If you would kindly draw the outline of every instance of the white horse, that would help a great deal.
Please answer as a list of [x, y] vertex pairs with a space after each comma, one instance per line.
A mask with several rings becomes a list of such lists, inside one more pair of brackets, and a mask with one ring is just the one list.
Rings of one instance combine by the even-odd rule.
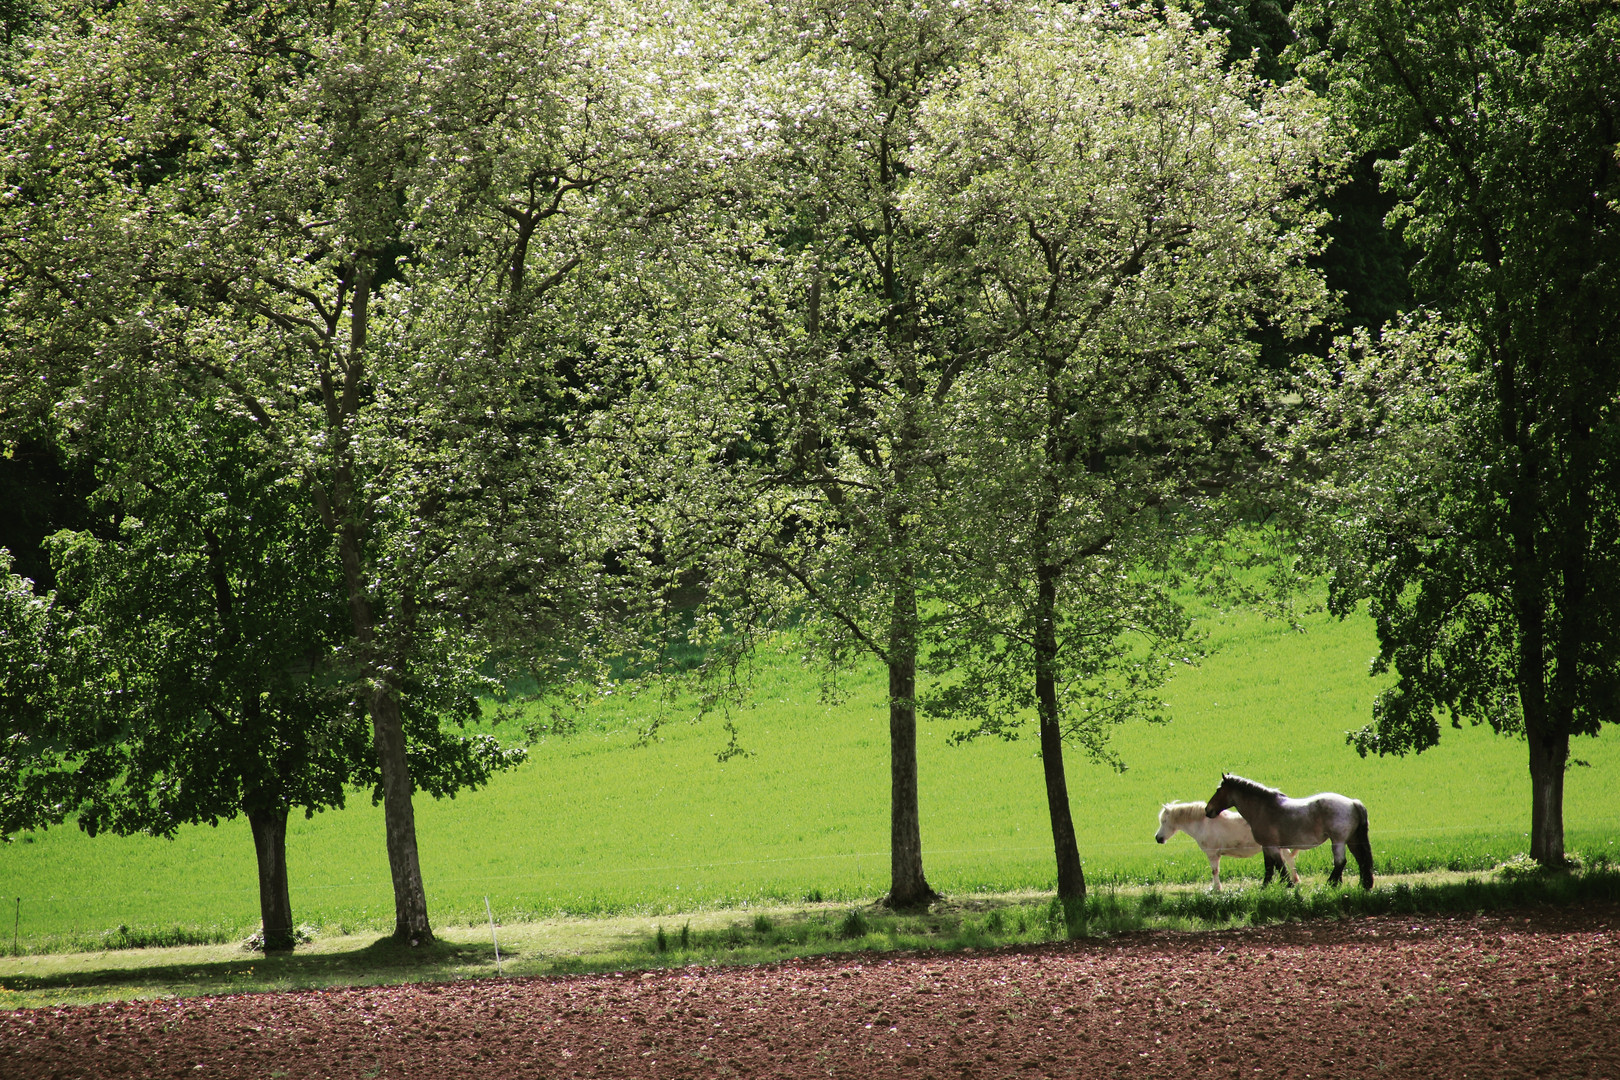
[[1275, 870], [1284, 866], [1290, 879], [1297, 884], [1299, 878], [1294, 866], [1294, 851], [1286, 849], [1265, 849], [1256, 841], [1249, 825], [1238, 813], [1227, 811], [1215, 817], [1206, 817], [1204, 803], [1183, 802], [1164, 804], [1159, 815], [1159, 828], [1155, 836], [1157, 842], [1163, 844], [1178, 831], [1185, 832], [1197, 843], [1209, 860], [1212, 874], [1212, 891], [1221, 891], [1219, 863], [1222, 856], [1246, 858], [1265, 851], [1265, 878], [1263, 884], [1269, 884]]

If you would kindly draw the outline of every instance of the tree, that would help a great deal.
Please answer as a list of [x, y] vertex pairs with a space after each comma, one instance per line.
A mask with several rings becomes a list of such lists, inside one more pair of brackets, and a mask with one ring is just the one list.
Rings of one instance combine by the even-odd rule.
[[[731, 611], [737, 631], [744, 611], [806, 614], [814, 645], [834, 668], [861, 654], [876, 658], [888, 673], [892, 872], [886, 902], [900, 908], [928, 904], [935, 896], [923, 870], [916, 748], [917, 661], [930, 539], [921, 531], [937, 493], [929, 464], [936, 418], [954, 380], [973, 356], [959, 349], [954, 312], [925, 302], [919, 289], [932, 257], [931, 243], [901, 204], [910, 172], [903, 155], [916, 136], [918, 111], [928, 95], [972, 67], [1017, 23], [1013, 9], [994, 0], [928, 8], [900, 0], [866, 0], [853, 4], [804, 1], [769, 7], [756, 34], [770, 45], [771, 75], [744, 94], [739, 112], [765, 119], [768, 138], [751, 126], [744, 133], [753, 148], [728, 172], [706, 228], [706, 262], [691, 277], [705, 286], [683, 344], [661, 360], [663, 394], [631, 414], [634, 427], [657, 434], [659, 453], [682, 464], [670, 481], [680, 494], [664, 536], [687, 538], [714, 609]], [[713, 641], [723, 620], [718, 616], [699, 627]], [[683, 355], [689, 364], [674, 376], [668, 365]]]
[[[53, 733], [64, 744], [77, 821], [84, 831], [172, 835], [179, 826], [246, 815], [256, 847], [264, 951], [290, 950], [295, 945], [285, 846], [288, 813], [343, 806], [347, 788], [377, 786], [380, 776], [367, 725], [339, 659], [347, 637], [342, 583], [323, 551], [328, 539], [318, 522], [301, 512], [300, 481], [284, 475], [251, 424], [182, 407], [143, 425], [140, 456], [124, 463], [97, 498], [118, 522], [115, 537], [104, 539], [87, 532], [58, 534], [52, 541], [61, 582], [54, 604], [71, 612], [74, 631], [58, 656]], [[477, 693], [490, 690], [471, 657], [423, 656], [402, 677], [413, 780], [435, 796], [482, 784], [492, 772], [521, 762], [523, 750], [503, 751], [492, 737], [456, 735], [443, 724], [463, 725], [479, 715]]]
[[[559, 374], [583, 352], [582, 314], [560, 286], [581, 278], [580, 295], [608, 275], [597, 260], [614, 225], [622, 236], [650, 209], [621, 166], [638, 161], [645, 177], [668, 173], [658, 113], [623, 114], [625, 82], [657, 83], [645, 53], [617, 59], [614, 14], [577, 5], [491, 2], [470, 5], [424, 4], [70, 6], [46, 21], [23, 58], [5, 146], [6, 196], [0, 255], [8, 301], [8, 388], [27, 384], [56, 402], [70, 435], [139, 411], [150, 393], [184, 393], [251, 424], [322, 526], [347, 602], [346, 659], [373, 726], [400, 940], [432, 939], [415, 842], [408, 675], [444, 642], [473, 631], [570, 634], [598, 581], [589, 492], [560, 448], [567, 419]], [[554, 658], [568, 641], [527, 642], [522, 647]]]
[[1034, 30], [927, 103], [909, 165], [914, 179], [901, 206], [940, 256], [927, 282], [934, 307], [959, 307], [986, 360], [964, 370], [948, 394], [951, 429], [938, 467], [947, 496], [937, 528], [949, 560], [940, 589], [946, 633], [931, 662], [943, 678], [930, 706], [973, 725], [965, 734], [1013, 735], [1032, 712], [1038, 727], [1061, 899], [1081, 900], [1086, 890], [1066, 789], [1064, 743], [1120, 766], [1106, 746], [1112, 724], [1159, 717], [1158, 689], [1174, 663], [1188, 655], [1187, 624], [1161, 573], [1192, 532], [1218, 528], [1220, 497], [1244, 486], [1255, 449], [1252, 421], [1270, 405], [1251, 330], [1263, 321], [1296, 338], [1310, 327], [1328, 299], [1319, 275], [1307, 267], [1322, 216], [1308, 201], [1326, 149], [1324, 111], [1302, 86], [1275, 87], [1223, 62], [1227, 41], [1178, 12], [1105, 14], [1056, 8]]
[[51, 726], [51, 707], [56, 695], [55, 681], [58, 671], [52, 661], [66, 640], [66, 626], [48, 597], [36, 594], [31, 580], [13, 573], [10, 553], [0, 547], [0, 838], [9, 841], [11, 833], [40, 828], [61, 820], [71, 799], [71, 785], [60, 768], [65, 753]]
[[[404, 104], [378, 86], [399, 52], [387, 49], [362, 9], [330, 8], [325, 19], [295, 10], [262, 19], [212, 6], [124, 5], [109, 12], [60, 10], [22, 58], [8, 146], [9, 213], [5, 237], [12, 363], [33, 368], [81, 431], [135, 414], [169, 380], [258, 424], [292, 476], [304, 475], [345, 577], [354, 644], [373, 719], [402, 935], [429, 935], [417, 866], [396, 680], [379, 647], [375, 583], [367, 580], [368, 493], [356, 468], [357, 417], [371, 387], [365, 352], [375, 280], [398, 262], [396, 185], [387, 174], [395, 128], [376, 113]], [[282, 374], [302, 354], [310, 369]]]
[[1362, 754], [1420, 752], [1439, 738], [1436, 710], [1527, 738], [1531, 785], [1531, 857], [1549, 867], [1564, 864], [1563, 786], [1571, 735], [1589, 735], [1620, 716], [1620, 644], [1616, 408], [1620, 395], [1620, 258], [1620, 162], [1620, 15], [1604, 6], [1575, 2], [1366, 3], [1302, 6], [1302, 18], [1316, 27], [1311, 71], [1323, 78], [1399, 203], [1391, 216], [1419, 257], [1411, 278], [1426, 311], [1381, 348], [1364, 339], [1347, 343], [1311, 386], [1298, 438], [1327, 481], [1317, 491], [1331, 529], [1332, 608], [1344, 615], [1366, 598], [1379, 631], [1378, 671], [1395, 670], [1396, 684], [1379, 698], [1371, 725], [1349, 736]]

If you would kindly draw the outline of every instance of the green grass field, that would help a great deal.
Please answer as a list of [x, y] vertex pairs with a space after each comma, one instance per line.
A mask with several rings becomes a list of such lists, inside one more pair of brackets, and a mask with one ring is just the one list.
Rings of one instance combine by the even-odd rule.
[[[887, 722], [881, 681], [875, 670], [845, 680], [847, 700], [832, 706], [818, 700], [818, 677], [785, 655], [759, 661], [755, 703], [735, 716], [750, 756], [717, 762], [725, 738], [717, 722], [668, 725], [660, 743], [639, 747], [627, 720], [648, 703], [611, 703], [572, 736], [541, 742], [523, 767], [455, 800], [417, 799], [418, 834], [431, 911], [438, 926], [483, 924], [486, 897], [502, 923], [569, 914], [690, 912], [713, 907], [877, 897], [888, 887]], [[1217, 652], [1168, 686], [1170, 724], [1119, 729], [1115, 743], [1130, 767], [1123, 775], [1072, 755], [1068, 779], [1088, 880], [1093, 884], [1207, 881], [1208, 865], [1189, 838], [1153, 843], [1160, 802], [1208, 797], [1226, 769], [1302, 794], [1332, 788], [1368, 804], [1374, 853], [1382, 872], [1488, 868], [1524, 850], [1529, 807], [1524, 744], [1480, 729], [1447, 730], [1437, 749], [1405, 759], [1361, 760], [1345, 745], [1343, 731], [1364, 724], [1378, 686], [1365, 673], [1374, 648], [1368, 622], [1311, 617], [1306, 633], [1244, 614], [1209, 626]], [[53, 829], [0, 848], [0, 944], [10, 947], [13, 930], [23, 951], [242, 937], [257, 924], [256, 876], [248, 825], [187, 828], [175, 839], [86, 837], [71, 826]], [[925, 723], [919, 737], [924, 858], [931, 885], [949, 894], [1049, 889], [1055, 875], [1034, 740], [949, 747], [947, 726]], [[379, 811], [362, 795], [348, 809], [291, 822], [289, 856], [295, 917], [332, 933], [392, 928], [393, 912]], [[1620, 810], [1612, 796], [1620, 753], [1613, 735], [1577, 743], [1566, 797], [1567, 847], [1589, 858], [1619, 861]], [[1300, 857], [1301, 874], [1320, 880], [1329, 862], [1325, 847]], [[1257, 859], [1227, 864], [1223, 879], [1258, 875]]]

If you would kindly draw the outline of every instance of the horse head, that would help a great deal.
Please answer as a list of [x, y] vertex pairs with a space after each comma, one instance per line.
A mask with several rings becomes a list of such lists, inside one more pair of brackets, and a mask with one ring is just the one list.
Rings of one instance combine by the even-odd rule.
[[1229, 784], [1232, 778], [1231, 774], [1223, 774], [1222, 782], [1215, 792], [1207, 802], [1205, 808], [1205, 818], [1214, 818], [1224, 810], [1235, 805], [1229, 790]]
[[1167, 803], [1162, 805], [1159, 817], [1159, 827], [1155, 835], [1155, 840], [1162, 845], [1176, 832], [1176, 827], [1170, 820], [1171, 805]]

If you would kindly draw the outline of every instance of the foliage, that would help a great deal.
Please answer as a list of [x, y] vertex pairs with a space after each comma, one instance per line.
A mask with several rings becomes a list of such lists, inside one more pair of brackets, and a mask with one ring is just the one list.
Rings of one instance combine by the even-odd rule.
[[318, 532], [291, 511], [292, 485], [255, 460], [251, 432], [179, 417], [145, 427], [142, 469], [127, 469], [100, 495], [98, 509], [117, 521], [115, 536], [63, 532], [51, 539], [61, 586], [55, 599], [75, 616], [76, 632], [58, 660], [71, 679], [54, 704], [60, 729], [75, 749], [74, 775], [85, 784], [76, 820], [87, 832], [172, 834], [181, 824], [216, 821], [240, 813], [245, 803], [320, 808], [343, 805], [343, 791], [374, 772], [367, 733], [351, 710], [346, 684], [331, 667], [344, 611], [332, 581], [305, 568], [322, 543]]
[[[77, 681], [56, 703], [65, 727], [81, 739], [77, 772], [100, 781], [76, 816], [85, 831], [145, 832], [170, 836], [182, 823], [216, 823], [245, 809], [301, 807], [308, 812], [344, 805], [345, 789], [377, 785], [377, 761], [339, 656], [346, 637], [342, 585], [321, 552], [326, 539], [316, 523], [298, 513], [299, 487], [266, 458], [262, 441], [243, 423], [180, 413], [146, 427], [142, 459], [111, 483], [101, 498], [117, 508], [117, 537], [64, 533], [53, 539], [63, 584], [56, 600], [73, 611], [78, 632], [63, 659]], [[441, 725], [462, 725], [479, 714], [475, 693], [489, 688], [468, 659], [442, 653], [411, 671], [408, 716], [417, 785], [438, 796], [478, 783], [521, 760], [521, 752], [502, 751], [489, 736], [456, 736]]]
[[1113, 724], [1159, 715], [1158, 691], [1173, 665], [1190, 655], [1186, 621], [1159, 575], [1189, 528], [1216, 524], [1214, 493], [1239, 487], [1250, 451], [1247, 428], [1269, 394], [1246, 332], [1263, 322], [1299, 337], [1327, 299], [1319, 275], [1307, 267], [1321, 218], [1304, 200], [1328, 147], [1323, 115], [1308, 90], [1270, 86], [1225, 63], [1224, 40], [1173, 9], [1164, 15], [1056, 12], [925, 109], [905, 205], [942, 253], [927, 280], [936, 306], [963, 310], [964, 331], [983, 360], [964, 369], [949, 392], [949, 428], [936, 469], [946, 494], [940, 528], [946, 629], [931, 663], [947, 676], [930, 705], [969, 724], [968, 733], [1010, 734], [1032, 712], [1039, 720], [1063, 896], [1083, 896], [1060, 760], [1064, 740], [1116, 765], [1106, 740]]
[[8, 841], [14, 832], [44, 827], [59, 822], [71, 806], [71, 789], [57, 768], [64, 759], [64, 748], [51, 723], [52, 705], [56, 697], [59, 671], [52, 659], [67, 639], [70, 625], [48, 596], [37, 595], [30, 580], [12, 573], [10, 554], [0, 547], [0, 837]]
[[1378, 348], [1361, 338], [1341, 349], [1331, 368], [1315, 374], [1299, 443], [1336, 482], [1318, 488], [1330, 513], [1329, 559], [1336, 566], [1335, 609], [1343, 612], [1368, 597], [1380, 631], [1380, 662], [1399, 676], [1368, 727], [1351, 738], [1363, 753], [1423, 750], [1439, 737], [1434, 710], [1527, 736], [1533, 785], [1532, 856], [1552, 866], [1563, 860], [1562, 793], [1571, 737], [1620, 717], [1617, 511], [1616, 404], [1620, 397], [1617, 345], [1620, 165], [1615, 156], [1620, 62], [1615, 11], [1580, 2], [1504, 3], [1365, 4], [1302, 8], [1322, 29], [1311, 67], [1331, 82], [1333, 95], [1400, 202], [1391, 215], [1418, 256], [1412, 283], [1430, 310]]
[[474, 5], [62, 5], [19, 59], [3, 160], [5, 221], [0, 230], [0, 274], [7, 299], [6, 394], [46, 396], [69, 442], [140, 418], [156, 399], [183, 394], [253, 426], [273, 474], [292, 483], [325, 533], [322, 557], [343, 582], [349, 625], [344, 655], [372, 718], [404, 937], [429, 937], [409, 800], [416, 781], [440, 794], [474, 778], [431, 763], [433, 748], [413, 741], [401, 713], [438, 704], [407, 674], [439, 664], [473, 630], [498, 643], [544, 685], [603, 621], [600, 505], [567, 435], [592, 383], [579, 373], [601, 296], [618, 303], [636, 238], [677, 199], [669, 184], [697, 171], [682, 111], [649, 58], [683, 55], [675, 18], [640, 31], [620, 12], [586, 5], [490, 2]]
[[54, 589], [54, 576], [44, 544], [45, 537], [63, 528], [83, 529], [91, 524], [85, 501], [95, 486], [93, 463], [83, 460], [68, 462], [58, 446], [38, 433], [13, 432], [0, 451], [0, 502], [8, 507], [8, 513], [0, 524], [0, 545], [11, 552], [15, 572], [33, 581], [38, 592], [45, 593]]

